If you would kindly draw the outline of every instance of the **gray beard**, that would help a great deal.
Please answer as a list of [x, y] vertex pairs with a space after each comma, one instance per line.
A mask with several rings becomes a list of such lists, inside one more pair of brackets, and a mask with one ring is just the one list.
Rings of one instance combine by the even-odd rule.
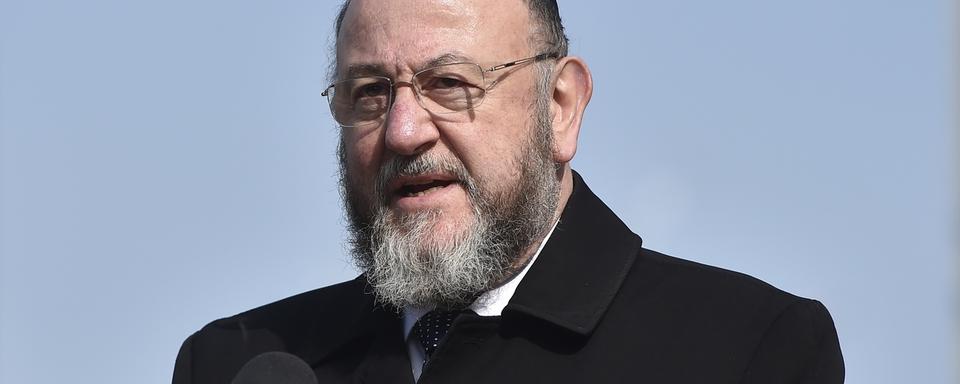
[[[503, 163], [520, 165], [520, 178], [502, 194], [496, 194], [482, 188], [457, 158], [423, 154], [411, 157], [396, 157], [381, 168], [372, 200], [366, 210], [346, 170], [342, 141], [340, 146], [341, 186], [349, 222], [351, 253], [356, 265], [365, 275], [380, 303], [390, 305], [399, 310], [407, 306], [451, 309], [467, 307], [481, 294], [499, 285], [519, 270], [518, 258], [545, 235], [552, 222], [559, 198], [559, 165], [552, 161], [553, 140], [549, 114], [538, 104], [534, 122], [535, 128], [527, 139], [520, 159]], [[461, 231], [442, 238], [435, 238], [444, 230], [436, 225], [443, 212], [438, 210], [399, 215], [390, 211], [384, 185], [397, 175], [411, 175], [440, 170], [457, 175], [471, 202], [473, 215], [460, 224]]]

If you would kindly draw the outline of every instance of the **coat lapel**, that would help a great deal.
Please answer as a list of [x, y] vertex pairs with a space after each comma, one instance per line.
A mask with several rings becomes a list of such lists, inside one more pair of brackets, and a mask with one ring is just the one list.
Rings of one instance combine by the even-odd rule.
[[505, 310], [532, 316], [549, 322], [580, 335], [587, 335], [594, 329], [621, 286], [641, 247], [642, 240], [635, 234], [586, 186], [579, 174], [574, 172], [574, 188], [556, 228], [539, 256], [521, 283]]

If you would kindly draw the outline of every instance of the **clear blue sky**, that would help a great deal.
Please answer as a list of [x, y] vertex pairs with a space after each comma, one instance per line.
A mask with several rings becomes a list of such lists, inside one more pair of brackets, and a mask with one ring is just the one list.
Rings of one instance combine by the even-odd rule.
[[[0, 383], [168, 383], [180, 341], [207, 322], [293, 294], [354, 277], [343, 247], [343, 220], [337, 195], [334, 152], [337, 133], [320, 94], [325, 84], [334, 1], [252, 1], [0, 0]], [[655, 250], [752, 274], [786, 290], [823, 301], [835, 317], [851, 383], [956, 383], [957, 184], [955, 110], [954, 7], [948, 0], [660, 1], [560, 1], [574, 53], [592, 65], [596, 86], [574, 164], [595, 191]]]

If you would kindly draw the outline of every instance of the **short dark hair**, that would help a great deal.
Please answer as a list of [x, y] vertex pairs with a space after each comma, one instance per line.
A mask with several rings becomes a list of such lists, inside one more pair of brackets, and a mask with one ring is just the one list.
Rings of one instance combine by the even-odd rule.
[[532, 45], [536, 46], [540, 46], [542, 50], [556, 53], [561, 57], [568, 56], [568, 46], [569, 42], [564, 29], [556, 0], [526, 0], [531, 15], [531, 19], [537, 24], [537, 31], [532, 37]]
[[[568, 55], [568, 46], [569, 42], [564, 29], [556, 0], [525, 0], [528, 6], [532, 20], [537, 24], [536, 31], [531, 37], [531, 46], [540, 47], [542, 51], [556, 53], [561, 57]], [[342, 4], [335, 23], [335, 41], [339, 39], [342, 25], [350, 0], [346, 0]]]

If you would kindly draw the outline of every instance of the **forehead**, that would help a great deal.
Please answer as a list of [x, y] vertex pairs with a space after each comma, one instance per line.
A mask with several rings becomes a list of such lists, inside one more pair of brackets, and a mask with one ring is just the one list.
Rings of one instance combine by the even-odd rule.
[[337, 38], [337, 72], [350, 65], [366, 64], [384, 67], [387, 72], [415, 70], [431, 60], [444, 55], [454, 55], [471, 59], [479, 63], [501, 60], [512, 60], [528, 53], [531, 27], [527, 6], [522, 0], [353, 0], [345, 13], [340, 34]]

